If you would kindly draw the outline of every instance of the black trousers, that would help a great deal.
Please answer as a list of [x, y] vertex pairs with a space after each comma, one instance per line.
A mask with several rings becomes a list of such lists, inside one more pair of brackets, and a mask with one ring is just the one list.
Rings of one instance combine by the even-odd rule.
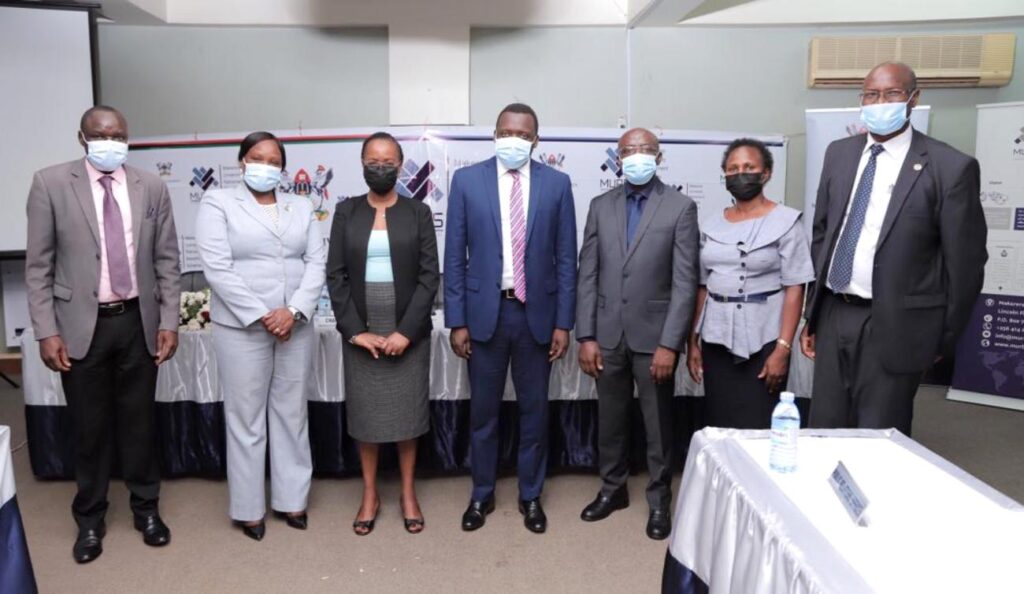
[[766, 429], [770, 427], [773, 409], [778, 400], [777, 395], [770, 394], [764, 380], [757, 377], [775, 347], [775, 342], [764, 345], [760, 351], [754, 353], [746, 360], [739, 359], [723, 345], [702, 342], [701, 349], [704, 370], [705, 404], [706, 421], [709, 426], [744, 429]]
[[671, 502], [672, 402], [674, 395], [674, 384], [672, 380], [659, 384], [654, 383], [650, 370], [653, 354], [633, 352], [623, 338], [615, 349], [601, 349], [603, 368], [596, 381], [599, 414], [598, 425], [599, 463], [602, 480], [602, 493], [608, 495], [625, 486], [629, 473], [628, 456], [630, 417], [630, 407], [636, 388], [646, 433], [649, 480], [646, 491], [648, 503], [653, 509], [667, 509]]
[[[833, 295], [828, 295], [822, 305], [816, 335], [813, 397], [811, 401], [809, 426], [819, 428], [895, 428], [910, 436], [913, 411], [913, 400], [923, 374], [894, 374], [884, 368], [880, 355], [872, 346], [871, 306], [850, 304]], [[900, 340], [897, 335], [884, 340]]]
[[74, 421], [75, 472], [78, 491], [72, 505], [72, 512], [80, 528], [95, 528], [102, 522], [108, 506], [107, 495], [110, 478], [116, 458], [120, 458], [122, 475], [131, 494], [130, 501], [133, 514], [144, 516], [156, 512], [159, 494], [159, 469], [156, 457], [154, 407], [157, 367], [147, 348], [140, 315], [137, 306], [120, 315], [98, 318], [90, 349], [84, 358], [71, 360], [71, 370], [61, 375], [67, 403]]

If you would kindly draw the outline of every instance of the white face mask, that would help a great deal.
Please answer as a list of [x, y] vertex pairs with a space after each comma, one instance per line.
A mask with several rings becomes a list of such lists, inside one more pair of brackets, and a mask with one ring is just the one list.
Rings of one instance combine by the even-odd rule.
[[253, 163], [243, 162], [245, 166], [243, 177], [245, 183], [248, 187], [257, 192], [268, 192], [278, 187], [281, 180], [282, 171], [280, 167], [259, 163]]
[[496, 156], [507, 169], [513, 170], [517, 170], [528, 162], [533, 148], [532, 142], [523, 139], [515, 136], [496, 138], [495, 143]]
[[86, 142], [87, 148], [87, 158], [92, 165], [99, 171], [108, 173], [112, 172], [121, 166], [126, 160], [128, 152], [128, 143], [111, 140], [94, 140]]

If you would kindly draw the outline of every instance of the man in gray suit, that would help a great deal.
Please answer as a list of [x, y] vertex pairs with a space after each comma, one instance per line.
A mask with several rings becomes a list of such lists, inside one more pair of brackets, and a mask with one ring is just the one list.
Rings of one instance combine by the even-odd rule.
[[658, 138], [646, 129], [628, 130], [618, 141], [618, 155], [627, 182], [591, 201], [580, 256], [577, 292], [577, 339], [580, 343], [579, 360], [583, 371], [596, 379], [599, 403], [599, 450], [602, 487], [596, 499], [580, 514], [584, 521], [597, 521], [628, 505], [627, 491], [629, 410], [636, 387], [647, 437], [647, 462], [650, 478], [646, 492], [650, 511], [646, 532], [651, 539], [665, 539], [671, 530], [670, 501], [673, 378], [679, 356], [687, 341], [698, 283], [698, 231], [696, 203], [665, 184], [655, 175], [661, 156]]
[[[99, 106], [87, 110], [81, 120], [79, 138], [87, 157], [36, 171], [27, 203], [26, 279], [30, 315], [44, 364], [60, 374], [74, 424], [75, 470], [78, 491], [71, 508], [80, 530], [72, 552], [78, 563], [90, 562], [101, 554], [109, 479], [116, 457], [131, 495], [134, 524], [150, 547], [168, 544], [171, 534], [158, 514], [159, 474], [154, 439], [154, 397], [158, 365], [172, 357], [176, 348], [179, 311], [179, 254], [170, 198], [165, 184], [155, 175], [123, 165], [127, 152], [128, 127], [123, 116], [114, 108]], [[118, 452], [114, 452], [115, 432]]]
[[800, 343], [804, 354], [815, 360], [814, 391], [810, 414], [811, 427], [895, 428], [910, 434], [914, 397], [923, 374], [938, 358], [951, 357], [983, 284], [987, 229], [979, 197], [980, 174], [977, 160], [910, 127], [909, 114], [921, 98], [914, 72], [903, 63], [885, 63], [874, 68], [863, 81], [860, 113], [869, 133], [834, 141], [826, 151], [817, 198], [811, 247], [817, 281], [808, 293], [805, 315], [808, 320]]

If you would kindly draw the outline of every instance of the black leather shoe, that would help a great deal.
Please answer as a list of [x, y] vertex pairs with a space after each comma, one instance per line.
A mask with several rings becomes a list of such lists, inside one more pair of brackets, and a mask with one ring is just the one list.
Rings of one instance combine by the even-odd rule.
[[547, 524], [547, 519], [538, 497], [532, 500], [527, 501], [519, 500], [519, 511], [524, 517], [524, 524], [529, 531], [540, 534], [545, 532]]
[[610, 495], [599, 493], [597, 497], [589, 504], [585, 507], [581, 513], [581, 519], [585, 521], [592, 522], [602, 520], [608, 517], [615, 511], [627, 508], [629, 504], [628, 492], [623, 487]]
[[495, 501], [493, 496], [483, 501], [471, 501], [462, 518], [462, 529], [465, 531], [473, 531], [479, 529], [485, 524], [486, 516], [494, 511], [495, 507]]
[[80, 529], [73, 547], [73, 556], [76, 562], [80, 564], [88, 563], [99, 557], [102, 553], [102, 540], [105, 535], [105, 524], [101, 522], [97, 528], [93, 529]]
[[298, 515], [294, 515], [283, 512], [273, 511], [275, 517], [285, 520], [289, 527], [301, 530], [306, 530], [308, 527], [308, 515], [304, 512]]
[[157, 547], [167, 545], [170, 541], [171, 536], [169, 528], [164, 523], [156, 513], [148, 516], [135, 516], [134, 521], [134, 526], [136, 530], [142, 532], [144, 541], [146, 545]]
[[235, 525], [240, 528], [245, 535], [253, 540], [260, 541], [265, 537], [265, 523], [262, 519], [258, 524], [250, 525], [244, 522], [234, 521]]
[[651, 509], [646, 529], [646, 533], [648, 537], [654, 540], [662, 540], [668, 537], [671, 531], [671, 517], [668, 509]]

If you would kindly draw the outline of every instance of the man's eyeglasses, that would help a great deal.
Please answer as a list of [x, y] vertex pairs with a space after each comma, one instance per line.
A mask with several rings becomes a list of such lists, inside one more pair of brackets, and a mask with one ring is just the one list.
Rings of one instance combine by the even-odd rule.
[[908, 90], [904, 89], [891, 89], [883, 91], [871, 90], [862, 92], [859, 95], [862, 105], [879, 103], [880, 99], [884, 98], [886, 102], [900, 102], [908, 100], [915, 90], [913, 89]]

